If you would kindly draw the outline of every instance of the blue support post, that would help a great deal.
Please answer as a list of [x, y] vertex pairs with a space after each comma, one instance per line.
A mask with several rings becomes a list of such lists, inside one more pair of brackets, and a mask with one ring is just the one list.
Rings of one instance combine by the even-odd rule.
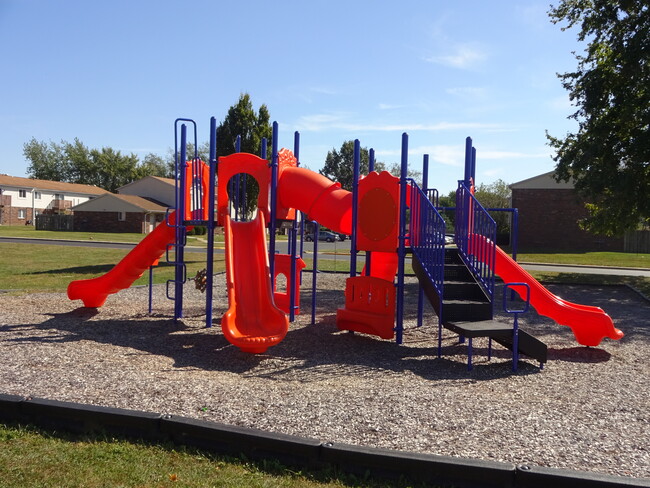
[[396, 342], [400, 345], [403, 341], [403, 322], [404, 300], [404, 284], [405, 262], [406, 218], [407, 171], [408, 165], [408, 134], [403, 132], [402, 136], [401, 159], [400, 186], [399, 230], [398, 264], [396, 316], [396, 325], [395, 329], [396, 335]]
[[216, 134], [217, 126], [215, 117], [211, 117], [210, 122], [210, 136], [209, 161], [210, 169], [208, 187], [208, 208], [206, 213], [207, 221], [207, 248], [206, 283], [206, 327], [212, 327], [213, 313], [212, 309], [213, 303], [214, 260], [214, 229], [215, 231], [214, 213], [216, 193], [216, 173], [217, 169], [216, 144]]
[[270, 236], [269, 253], [270, 274], [272, 281], [272, 291], [275, 291], [274, 280], [273, 281], [275, 266], [275, 251], [276, 245], [275, 232], [276, 222], [275, 224], [276, 214], [277, 192], [278, 164], [278, 126], [277, 122], [273, 122], [272, 143], [271, 179], [270, 204], [270, 213], [269, 232]]
[[176, 197], [177, 201], [175, 229], [176, 238], [175, 255], [175, 290], [174, 297], [175, 301], [174, 316], [175, 321], [182, 317], [183, 301], [183, 287], [185, 279], [184, 272], [184, 251], [185, 229], [184, 223], [186, 202], [185, 187], [186, 176], [185, 167], [187, 156], [186, 151], [187, 147], [187, 128], [185, 124], [181, 124], [181, 142], [180, 161], [176, 161], [176, 175], [180, 182]]
[[[372, 252], [367, 250], [365, 254], [366, 260], [366, 276], [371, 276], [372, 256]], [[368, 173], [375, 171], [375, 152], [372, 147], [369, 151], [369, 158]]]
[[153, 265], [149, 267], [149, 292], [148, 301], [149, 299], [148, 308], [148, 312], [151, 316], [153, 307], [152, 308], [153, 298]]
[[312, 276], [312, 292], [311, 315], [311, 325], [315, 324], [316, 304], [317, 272], [318, 274], [318, 238], [320, 225], [316, 222], [313, 222], [313, 235], [317, 237], [313, 241], [313, 253]]
[[470, 180], [472, 177], [472, 172], [471, 168], [472, 166], [471, 157], [472, 141], [471, 137], [466, 137], [465, 154], [464, 180], [465, 185], [469, 188], [470, 184]]
[[[289, 246], [291, 250], [290, 256], [290, 278], [288, 279], [289, 305], [289, 319], [292, 323], [295, 319], [295, 308], [296, 310], [295, 295], [297, 284], [295, 280], [296, 270], [297, 229], [296, 216], [294, 218], [289, 238]], [[299, 149], [300, 139], [299, 132], [294, 132], [294, 155], [298, 161], [299, 155]]]
[[[358, 186], [360, 163], [360, 142], [357, 138], [354, 142], [353, 177], [352, 188], [352, 228], [351, 241], [350, 264], [350, 277], [356, 277], [357, 246], [357, 240], [356, 231], [358, 215]], [[314, 240], [317, 240], [317, 233]]]
[[[418, 297], [417, 314], [417, 327], [421, 327], [423, 324], [424, 293], [424, 289], [419, 285]], [[425, 154], [423, 157], [422, 184], [422, 191], [426, 196], [428, 193], [428, 179], [429, 159], [429, 155]], [[417, 224], [420, 229], [420, 234], [422, 234], [425, 223], [419, 222]]]

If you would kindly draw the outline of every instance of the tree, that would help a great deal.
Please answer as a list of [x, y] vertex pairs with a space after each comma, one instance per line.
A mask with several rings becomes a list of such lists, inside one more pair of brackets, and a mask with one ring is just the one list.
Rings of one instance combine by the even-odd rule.
[[[353, 175], [354, 149], [354, 141], [350, 140], [344, 142], [338, 151], [334, 148], [327, 153], [324, 167], [318, 172], [331, 180], [339, 182], [343, 188], [349, 191], [352, 191]], [[369, 152], [367, 148], [362, 147], [360, 150], [360, 174], [367, 174], [369, 165]]]
[[[338, 151], [334, 148], [327, 154], [324, 166], [319, 172], [323, 175], [332, 180], [341, 183], [342, 188], [352, 191], [354, 152], [354, 141], [349, 140], [344, 142]], [[388, 168], [385, 162], [376, 161], [374, 167], [375, 171], [381, 172], [387, 170], [396, 176], [400, 176], [400, 163], [394, 163]], [[364, 175], [368, 173], [369, 165], [369, 153], [368, 149], [364, 147], [360, 147], [360, 175]], [[421, 176], [420, 172], [409, 169], [408, 168], [407, 177], [415, 179], [420, 185]]]
[[[488, 185], [481, 183], [475, 190], [475, 196], [484, 208], [510, 208], [511, 204], [511, 192], [507, 183], [499, 179]], [[489, 212], [497, 225], [497, 234], [507, 234], [510, 230], [510, 226], [511, 216], [509, 212]]]
[[555, 151], [557, 181], [574, 181], [575, 188], [587, 201], [588, 216], [580, 224], [585, 230], [606, 235], [621, 235], [625, 230], [637, 228], [641, 221], [650, 221], [650, 109], [650, 10], [647, 0], [562, 0], [557, 7], [551, 8], [549, 15], [553, 23], [566, 23], [562, 31], [579, 25], [578, 41], [589, 40], [584, 55], [576, 55], [578, 65], [575, 71], [558, 75], [577, 109], [570, 117], [578, 122], [578, 132], [568, 134], [562, 139], [546, 134], [550, 145]]
[[120, 187], [146, 175], [146, 168], [140, 166], [137, 156], [133, 154], [125, 155], [107, 146], [101, 149], [89, 149], [79, 139], [75, 138], [73, 143], [63, 141], [59, 144], [53, 142], [47, 143], [32, 139], [23, 146], [23, 153], [29, 162], [28, 175], [32, 178], [92, 185], [114, 192]]
[[69, 171], [69, 165], [65, 158], [62, 146], [55, 143], [46, 144], [33, 138], [23, 146], [23, 153], [25, 157], [29, 162], [27, 172], [31, 178], [44, 180], [61, 181], [66, 181]]
[[167, 161], [160, 156], [153, 153], [148, 153], [140, 164], [139, 167], [139, 171], [142, 176], [140, 177], [148, 176], [148, 175], [166, 178], [174, 178], [174, 166], [173, 162]]
[[271, 155], [272, 126], [270, 122], [270, 115], [266, 105], [262, 104], [256, 114], [249, 94], [243, 93], [236, 104], [230, 107], [224, 120], [217, 128], [217, 156], [223, 156], [235, 153], [235, 144], [237, 136], [241, 136], [241, 152], [246, 152], [254, 154], [260, 154], [261, 142], [263, 138], [267, 139], [269, 149], [267, 155]]

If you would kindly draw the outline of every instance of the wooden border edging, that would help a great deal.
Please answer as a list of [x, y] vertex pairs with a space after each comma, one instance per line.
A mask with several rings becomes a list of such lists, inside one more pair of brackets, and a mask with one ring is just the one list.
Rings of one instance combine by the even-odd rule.
[[41, 428], [78, 433], [104, 432], [137, 440], [166, 441], [228, 455], [244, 455], [248, 458], [259, 460], [273, 458], [286, 465], [316, 468], [329, 466], [348, 473], [392, 479], [404, 478], [415, 481], [465, 487], [558, 488], [650, 488], [650, 478], [633, 478], [534, 466], [516, 466], [507, 463], [433, 455], [326, 442], [313, 439], [193, 419], [155, 413], [35, 398], [26, 398], [15, 395], [0, 394], [0, 422], [31, 424]]

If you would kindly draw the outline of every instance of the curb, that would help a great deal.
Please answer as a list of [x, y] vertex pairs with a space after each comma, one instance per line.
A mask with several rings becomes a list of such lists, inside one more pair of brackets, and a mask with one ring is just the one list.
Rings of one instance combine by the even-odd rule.
[[85, 434], [100, 432], [122, 436], [133, 440], [162, 441], [203, 449], [226, 455], [243, 456], [254, 460], [274, 459], [286, 465], [314, 468], [331, 467], [350, 474], [387, 479], [406, 479], [446, 486], [528, 488], [583, 488], [611, 488], [650, 487], [650, 478], [631, 478], [533, 466], [517, 466], [507, 463], [414, 453], [328, 442], [323, 443], [319, 440], [169, 415], [37, 398], [26, 398], [15, 395], [0, 394], [0, 422], [30, 424], [43, 428]]

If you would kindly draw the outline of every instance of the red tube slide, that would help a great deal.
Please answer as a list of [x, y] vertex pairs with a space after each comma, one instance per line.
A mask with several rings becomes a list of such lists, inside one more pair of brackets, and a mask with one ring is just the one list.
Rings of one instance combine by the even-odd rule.
[[[495, 245], [496, 251], [495, 272], [505, 283], [522, 282], [527, 283], [530, 288], [530, 303], [540, 315], [546, 316], [561, 324], [571, 328], [578, 343], [587, 346], [598, 346], [604, 337], [616, 340], [621, 339], [625, 334], [615, 327], [611, 318], [599, 307], [576, 304], [562, 299], [549, 291], [500, 248]], [[477, 252], [479, 247], [492, 244], [484, 237], [473, 234], [470, 239], [470, 251], [479, 256], [484, 253]]]
[[351, 234], [352, 226], [352, 193], [339, 187], [340, 183], [333, 182], [324, 176], [305, 168], [295, 167], [287, 167], [281, 173], [278, 185], [278, 197], [280, 205], [286, 208], [295, 208], [306, 213], [309, 219], [314, 220], [322, 225], [340, 233]]
[[285, 313], [276, 307], [274, 303], [266, 242], [265, 224], [262, 212], [258, 212], [257, 218], [249, 222], [233, 222], [226, 214], [224, 225], [227, 285], [229, 308], [223, 316], [221, 322], [223, 334], [229, 342], [238, 347], [244, 352], [253, 353], [264, 353], [267, 348], [280, 342], [288, 331], [289, 324]]
[[121, 260], [117, 265], [104, 275], [96, 278], [72, 281], [68, 286], [67, 293], [70, 300], [82, 299], [85, 307], [101, 307], [109, 295], [130, 287], [151, 265], [155, 265], [166, 250], [167, 245], [175, 240], [175, 228], [171, 226], [175, 221], [175, 212], [169, 215], [170, 225], [166, 222], [161, 223]]

